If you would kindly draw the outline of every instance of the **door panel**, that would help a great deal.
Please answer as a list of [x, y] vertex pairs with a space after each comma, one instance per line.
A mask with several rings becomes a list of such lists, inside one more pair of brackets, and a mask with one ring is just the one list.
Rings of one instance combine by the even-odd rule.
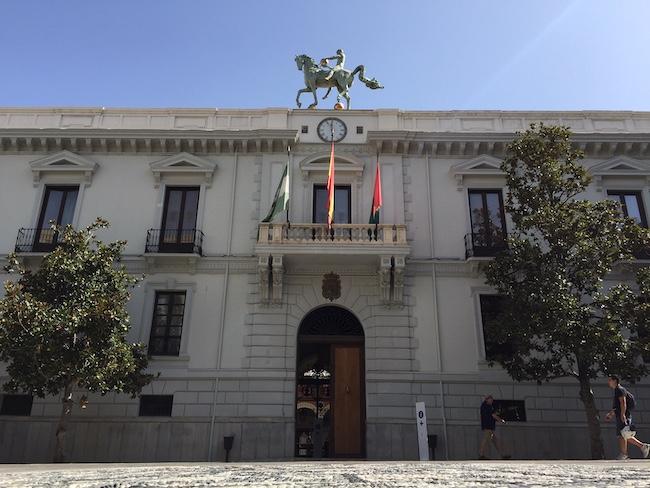
[[362, 441], [362, 412], [361, 351], [360, 347], [356, 345], [334, 345], [333, 349], [334, 363], [334, 413], [333, 417], [334, 431], [334, 455], [342, 457], [363, 456]]

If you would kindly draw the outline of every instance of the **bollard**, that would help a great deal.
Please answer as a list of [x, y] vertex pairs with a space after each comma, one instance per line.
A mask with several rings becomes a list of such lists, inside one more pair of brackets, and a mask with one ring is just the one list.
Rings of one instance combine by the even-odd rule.
[[234, 435], [229, 435], [231, 436], [224, 436], [224, 448], [226, 452], [226, 455], [225, 462], [229, 462], [229, 453], [233, 446], [234, 440]]

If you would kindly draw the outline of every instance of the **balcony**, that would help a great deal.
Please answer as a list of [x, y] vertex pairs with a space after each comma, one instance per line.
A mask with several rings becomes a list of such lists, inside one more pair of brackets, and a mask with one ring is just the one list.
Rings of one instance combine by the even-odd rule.
[[148, 229], [145, 250], [145, 254], [190, 254], [202, 256], [202, 247], [204, 236], [203, 232], [197, 229]]
[[257, 247], [258, 252], [267, 249], [281, 252], [285, 254], [312, 254], [316, 253], [329, 254], [376, 254], [397, 252], [407, 254], [406, 225], [381, 224], [377, 226], [373, 224], [333, 224], [330, 230], [326, 224], [282, 223], [261, 223], [259, 229]]
[[48, 228], [20, 228], [18, 232], [15, 248], [15, 253], [45, 253], [50, 252], [58, 245], [58, 232], [54, 229], [50, 227]]
[[481, 233], [472, 233], [466, 234], [464, 239], [465, 243], [465, 253], [466, 259], [475, 258], [481, 258], [494, 257], [499, 253], [507, 249], [508, 249], [507, 236], [501, 232], [492, 234], [480, 232]]

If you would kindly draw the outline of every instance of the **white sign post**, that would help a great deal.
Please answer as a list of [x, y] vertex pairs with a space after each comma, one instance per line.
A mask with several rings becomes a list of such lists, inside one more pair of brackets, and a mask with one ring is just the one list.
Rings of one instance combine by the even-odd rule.
[[425, 404], [424, 402], [416, 402], [416, 418], [417, 428], [418, 444], [420, 461], [429, 461], [429, 450], [428, 439], [427, 422]]

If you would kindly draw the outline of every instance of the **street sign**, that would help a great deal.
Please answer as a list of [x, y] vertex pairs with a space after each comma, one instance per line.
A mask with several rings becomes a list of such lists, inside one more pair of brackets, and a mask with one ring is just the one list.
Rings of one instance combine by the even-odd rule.
[[428, 437], [426, 413], [425, 402], [416, 402], [416, 416], [417, 430], [418, 442], [419, 456], [421, 461], [429, 461], [429, 452]]

